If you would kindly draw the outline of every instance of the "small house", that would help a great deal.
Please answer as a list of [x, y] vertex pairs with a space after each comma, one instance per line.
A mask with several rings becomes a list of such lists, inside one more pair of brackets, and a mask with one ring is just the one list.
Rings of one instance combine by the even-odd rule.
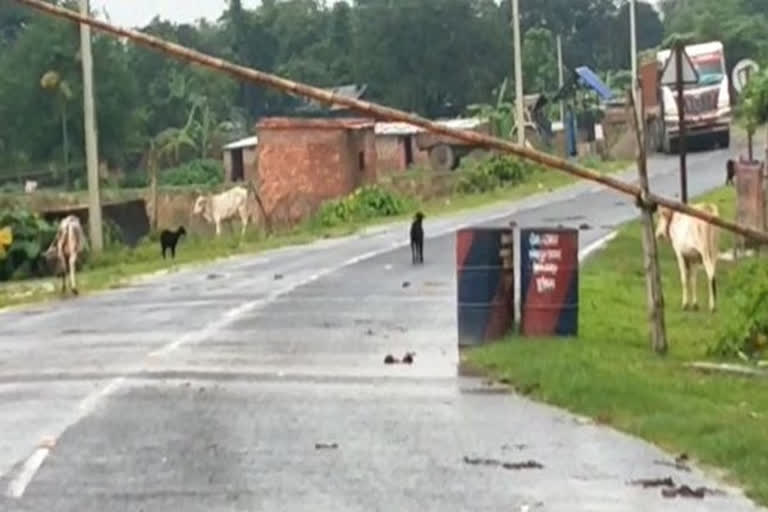
[[257, 173], [257, 160], [258, 137], [252, 136], [240, 140], [229, 143], [222, 148], [223, 154], [224, 180], [226, 183], [243, 181], [247, 179], [255, 180]]

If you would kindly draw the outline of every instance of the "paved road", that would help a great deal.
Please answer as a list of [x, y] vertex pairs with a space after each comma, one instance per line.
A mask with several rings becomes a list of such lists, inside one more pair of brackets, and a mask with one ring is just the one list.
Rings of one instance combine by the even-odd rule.
[[[582, 250], [612, 231], [614, 226], [635, 216], [635, 208], [624, 198], [586, 183], [511, 205], [427, 221], [426, 266], [410, 266], [406, 227], [401, 224], [371, 229], [360, 235], [229, 260], [202, 269], [180, 271], [120, 290], [0, 314], [0, 493], [0, 511], [151, 511], [458, 510], [613, 511], [666, 510], [670, 505], [657, 492], [626, 485], [633, 478], [671, 476], [690, 484], [718, 486], [698, 473], [680, 473], [652, 462], [669, 457], [645, 443], [513, 395], [493, 393], [476, 380], [457, 377], [453, 230], [468, 223], [507, 224], [511, 216], [523, 226], [535, 223], [590, 224], [594, 229], [581, 232]], [[725, 152], [691, 155], [690, 187], [692, 196], [722, 184]], [[675, 511], [758, 510], [730, 488], [727, 496], [675, 502]], [[654, 189], [672, 196], [677, 189], [676, 160], [656, 157], [651, 163]], [[538, 460], [545, 468], [519, 471], [464, 464], [464, 455], [513, 461]], [[414, 366], [392, 367], [381, 364], [385, 353], [417, 352]], [[316, 449], [315, 443], [338, 443], [338, 449]]]

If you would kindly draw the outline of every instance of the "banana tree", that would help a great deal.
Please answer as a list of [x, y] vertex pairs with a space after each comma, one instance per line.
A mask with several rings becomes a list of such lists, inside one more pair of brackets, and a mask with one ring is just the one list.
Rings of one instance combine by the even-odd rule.
[[50, 70], [41, 77], [40, 82], [41, 87], [46, 90], [57, 96], [59, 101], [61, 124], [63, 152], [64, 169], [66, 176], [67, 187], [71, 185], [70, 175], [69, 152], [69, 147], [67, 123], [67, 103], [73, 98], [73, 92], [67, 81], [61, 79], [60, 74], [54, 70]]
[[510, 138], [515, 130], [515, 126], [514, 105], [510, 102], [505, 100], [508, 83], [506, 78], [500, 86], [497, 95], [495, 105], [485, 104], [473, 104], [466, 107], [469, 114], [488, 120], [495, 136], [506, 138]]

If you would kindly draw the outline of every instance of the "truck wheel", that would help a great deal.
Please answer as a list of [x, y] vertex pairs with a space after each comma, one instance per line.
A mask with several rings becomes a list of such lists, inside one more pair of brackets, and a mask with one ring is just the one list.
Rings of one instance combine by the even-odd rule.
[[730, 147], [730, 128], [729, 130], [719, 135], [719, 143], [722, 148], [726, 149]]
[[429, 156], [430, 164], [435, 171], [440, 171], [445, 172], [453, 170], [457, 164], [457, 158], [451, 146], [444, 144], [440, 144], [430, 149]]

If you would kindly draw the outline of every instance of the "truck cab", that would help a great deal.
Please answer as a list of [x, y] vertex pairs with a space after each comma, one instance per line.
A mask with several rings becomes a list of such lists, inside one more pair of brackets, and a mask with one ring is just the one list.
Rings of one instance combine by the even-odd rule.
[[[699, 77], [698, 83], [685, 85], [684, 92], [686, 133], [687, 139], [707, 137], [713, 144], [728, 148], [730, 144], [730, 133], [732, 117], [730, 93], [730, 86], [722, 43], [717, 40], [701, 44], [687, 45], [685, 49], [698, 73]], [[660, 84], [661, 128], [662, 133], [659, 141], [661, 146], [658, 150], [668, 153], [676, 152], [679, 144], [679, 118], [677, 104], [677, 93], [675, 88]], [[671, 55], [671, 50], [666, 49], [657, 53], [657, 64], [661, 71]]]

